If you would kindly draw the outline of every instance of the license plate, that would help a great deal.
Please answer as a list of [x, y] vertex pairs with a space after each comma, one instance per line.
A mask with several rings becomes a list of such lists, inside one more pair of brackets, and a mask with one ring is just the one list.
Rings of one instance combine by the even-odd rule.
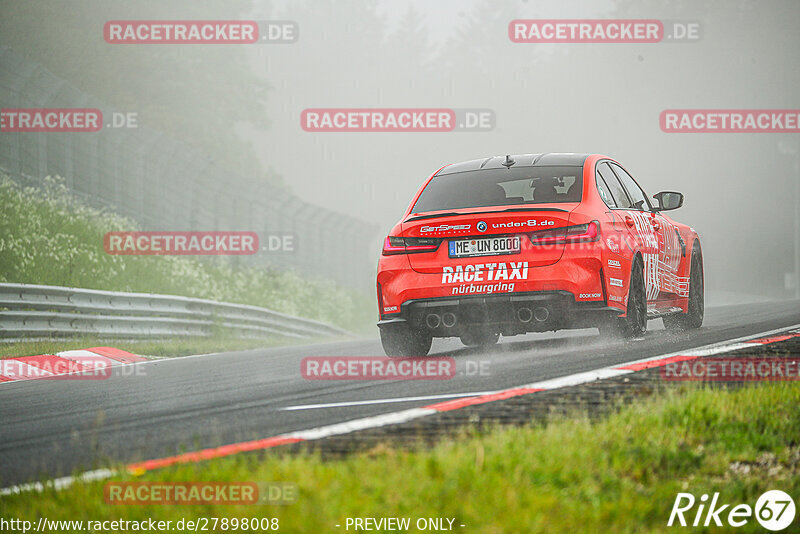
[[500, 237], [454, 240], [449, 241], [449, 257], [455, 258], [516, 254], [520, 253], [521, 248], [521, 240], [519, 236], [511, 236], [509, 237]]

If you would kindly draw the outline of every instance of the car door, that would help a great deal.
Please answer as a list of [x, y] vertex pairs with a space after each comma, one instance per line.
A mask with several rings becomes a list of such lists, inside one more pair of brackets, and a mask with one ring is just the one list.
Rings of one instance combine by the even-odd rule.
[[619, 179], [629, 196], [633, 205], [631, 215], [641, 221], [641, 231], [653, 255], [645, 261], [650, 263], [646, 278], [648, 278], [648, 300], [656, 300], [661, 292], [674, 293], [679, 257], [679, 248], [676, 241], [675, 229], [666, 217], [653, 210], [648, 198], [643, 190], [628, 172], [619, 165], [611, 162], [610, 166]]
[[[654, 301], [659, 291], [658, 274], [658, 253], [657, 238], [649, 220], [643, 211], [634, 204], [634, 200], [622, 184], [617, 175], [612, 169], [613, 162], [609, 161], [600, 164], [600, 171], [614, 196], [617, 206], [614, 213], [620, 220], [626, 235], [624, 252], [629, 262], [633, 260], [633, 252], [638, 249], [642, 254], [644, 262], [644, 273], [647, 301]], [[608, 281], [613, 284], [618, 282], [614, 280]], [[630, 270], [625, 271], [629, 274]]]
[[601, 221], [601, 232], [604, 242], [602, 257], [604, 280], [608, 304], [624, 309], [627, 303], [625, 299], [627, 295], [630, 273], [633, 248], [630, 244], [634, 241], [624, 220], [626, 209], [631, 207], [629, 198], [606, 162], [599, 162], [596, 167], [596, 184], [599, 195], [607, 207], [606, 219]]

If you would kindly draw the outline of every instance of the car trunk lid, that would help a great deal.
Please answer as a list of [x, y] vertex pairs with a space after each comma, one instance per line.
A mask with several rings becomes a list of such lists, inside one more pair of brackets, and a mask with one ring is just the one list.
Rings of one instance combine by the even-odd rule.
[[[442, 273], [446, 267], [452, 269], [460, 265], [462, 270], [468, 265], [487, 265], [512, 262], [525, 262], [525, 268], [550, 265], [559, 261], [564, 251], [564, 243], [533, 247], [529, 235], [534, 232], [568, 227], [570, 213], [578, 204], [559, 203], [522, 207], [482, 208], [461, 209], [456, 212], [434, 212], [423, 214], [411, 214], [401, 225], [403, 237], [443, 239], [437, 251], [408, 254], [412, 269], [421, 273]], [[503, 239], [519, 237], [519, 241]], [[472, 254], [467, 257], [457, 257], [464, 254]]]

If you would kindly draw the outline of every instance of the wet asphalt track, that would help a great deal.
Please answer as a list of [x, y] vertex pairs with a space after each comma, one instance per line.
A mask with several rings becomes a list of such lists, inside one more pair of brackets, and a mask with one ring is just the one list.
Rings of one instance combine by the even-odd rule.
[[[93, 381], [37, 380], [0, 384], [0, 487], [97, 468], [113, 462], [129, 462], [161, 457], [189, 450], [266, 437], [436, 403], [441, 398], [284, 411], [292, 406], [466, 393], [497, 390], [758, 333], [800, 323], [800, 302], [789, 302], [708, 308], [704, 328], [684, 335], [670, 335], [662, 329], [660, 320], [649, 321], [650, 330], [643, 341], [604, 343], [594, 330], [568, 331], [506, 338], [490, 351], [464, 348], [457, 339], [435, 340], [431, 354], [456, 357], [458, 374], [452, 380], [382, 381], [311, 381], [301, 378], [300, 361], [306, 356], [383, 356], [378, 338], [329, 344], [264, 349], [149, 362], [124, 375]], [[470, 376], [464, 371], [482, 362], [484, 376]]]

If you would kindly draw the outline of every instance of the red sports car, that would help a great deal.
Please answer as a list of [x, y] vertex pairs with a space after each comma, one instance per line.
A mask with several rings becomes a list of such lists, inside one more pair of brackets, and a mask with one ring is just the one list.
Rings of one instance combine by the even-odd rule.
[[667, 329], [700, 328], [704, 316], [703, 259], [697, 231], [670, 219], [663, 212], [681, 207], [683, 194], [666, 190], [653, 196], [653, 203], [627, 170], [615, 160], [598, 154], [549, 153], [497, 156], [448, 165], [435, 172], [421, 188], [385, 241], [377, 275], [380, 335], [386, 354], [393, 356], [421, 356], [429, 353], [433, 337], [459, 337], [466, 346], [491, 346], [502, 336], [560, 329], [598, 327], [602, 333], [633, 337], [645, 335], [647, 320], [662, 317]]

